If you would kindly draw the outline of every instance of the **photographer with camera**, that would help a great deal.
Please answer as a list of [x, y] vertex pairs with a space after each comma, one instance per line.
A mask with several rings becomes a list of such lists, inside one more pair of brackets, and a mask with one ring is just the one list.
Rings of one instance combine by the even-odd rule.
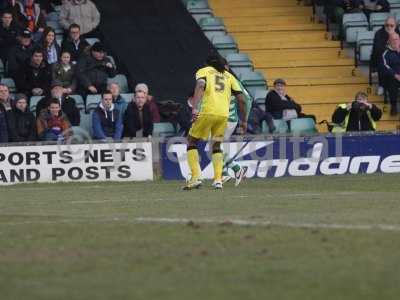
[[382, 115], [382, 111], [375, 105], [368, 102], [368, 97], [366, 93], [362, 92], [358, 92], [355, 97], [354, 101], [348, 104], [340, 104], [335, 111], [332, 116], [332, 122], [336, 124], [331, 132], [367, 131], [376, 131], [376, 121], [380, 120]]

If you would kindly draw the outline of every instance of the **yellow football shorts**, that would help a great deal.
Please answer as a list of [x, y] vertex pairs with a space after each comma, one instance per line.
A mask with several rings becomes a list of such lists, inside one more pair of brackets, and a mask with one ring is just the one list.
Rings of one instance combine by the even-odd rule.
[[189, 132], [189, 135], [197, 139], [207, 140], [211, 137], [212, 140], [217, 141], [223, 141], [224, 137], [224, 133], [227, 126], [227, 117], [220, 116], [208, 114], [200, 114], [197, 119], [193, 124]]

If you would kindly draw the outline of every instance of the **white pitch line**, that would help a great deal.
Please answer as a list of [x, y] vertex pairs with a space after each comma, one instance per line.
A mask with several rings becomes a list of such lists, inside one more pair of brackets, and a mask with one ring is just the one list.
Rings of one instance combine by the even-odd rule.
[[192, 222], [202, 224], [224, 224], [224, 223], [241, 226], [252, 226], [257, 227], [274, 226], [278, 226], [294, 228], [326, 229], [333, 229], [356, 230], [372, 230], [395, 231], [400, 231], [400, 225], [384, 224], [370, 224], [366, 225], [348, 224], [342, 224], [314, 223], [308, 223], [286, 222], [260, 221], [261, 222], [236, 219], [217, 220], [209, 219], [196, 219], [174, 218], [136, 218], [135, 220], [139, 223], [148, 223], [171, 224], [187, 224], [188, 222]]

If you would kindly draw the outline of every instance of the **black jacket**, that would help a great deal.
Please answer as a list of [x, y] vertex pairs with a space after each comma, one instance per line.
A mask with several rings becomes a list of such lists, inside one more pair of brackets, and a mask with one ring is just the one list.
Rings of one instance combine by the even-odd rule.
[[338, 107], [335, 111], [332, 116], [332, 122], [339, 124], [342, 124], [345, 120], [346, 117], [349, 113], [349, 120], [347, 126], [346, 131], [371, 131], [375, 130], [366, 112], [369, 111], [373, 120], [377, 121], [382, 117], [382, 112], [376, 105], [372, 104], [372, 108], [364, 110], [354, 108], [354, 105], [352, 105], [352, 109], [348, 110], [344, 108]]
[[192, 123], [192, 109], [187, 102], [183, 104], [181, 104], [181, 105], [176, 118], [178, 123], [180, 127], [179, 134], [185, 136], [187, 136], [191, 127]]
[[44, 95], [49, 94], [51, 81], [51, 70], [48, 64], [44, 60], [39, 67], [33, 66], [29, 60], [21, 67], [19, 69], [16, 76], [16, 84], [18, 91], [25, 93], [27, 95], [32, 95], [32, 90], [35, 88], [40, 88], [44, 90]]
[[153, 130], [153, 125], [152, 116], [151, 112], [150, 107], [146, 102], [142, 110], [142, 123], [140, 117], [139, 110], [135, 102], [130, 102], [125, 113], [124, 122], [125, 136], [130, 138], [136, 137], [136, 131], [143, 129], [143, 137], [147, 137], [152, 134]]
[[36, 121], [34, 115], [30, 111], [23, 112], [17, 108], [13, 108], [10, 112], [9, 110], [7, 117], [9, 134], [9, 142], [20, 142], [35, 141], [37, 140], [36, 135]]
[[71, 62], [78, 62], [80, 58], [84, 53], [85, 50], [90, 46], [85, 39], [81, 38], [77, 48], [76, 48], [74, 43], [73, 42], [70, 38], [68, 38], [63, 41], [61, 47], [63, 52], [64, 51], [68, 51], [71, 55]]
[[274, 119], [281, 119], [283, 115], [283, 110], [286, 109], [294, 109], [296, 110], [299, 115], [301, 111], [301, 106], [295, 102], [292, 98], [287, 95], [286, 94], [287, 101], [281, 99], [280, 95], [275, 91], [273, 90], [267, 94], [265, 102], [266, 112], [270, 113]]
[[[66, 115], [71, 124], [71, 126], [79, 126], [80, 122], [80, 112], [76, 105], [75, 99], [74, 98], [69, 96], [65, 96], [61, 102], [61, 108], [62, 112]], [[51, 101], [52, 97], [45, 97], [40, 100], [37, 104], [36, 109], [36, 116], [39, 117], [40, 113], [41, 112], [47, 109], [50, 101]]]
[[[375, 34], [374, 38], [373, 45], [370, 62], [370, 66], [375, 70], [382, 64], [382, 56], [383, 54], [386, 49], [389, 36], [384, 27], [380, 28]], [[400, 35], [400, 32], [398, 28], [396, 28], [396, 32]]]
[[20, 28], [18, 27], [14, 21], [13, 21], [8, 28], [3, 27], [1, 23], [0, 26], [0, 51], [1, 55], [5, 55], [4, 56], [8, 54], [8, 49], [15, 46], [17, 43], [17, 36], [20, 31]]
[[16, 45], [10, 49], [8, 57], [8, 70], [9, 76], [14, 78], [15, 79], [16, 74], [19, 68], [25, 64], [30, 58], [32, 54], [34, 49], [34, 45], [33, 44], [29, 45], [31, 46], [25, 47], [20, 44]]
[[116, 75], [115, 67], [109, 68], [105, 66], [108, 63], [112, 63], [108, 57], [104, 57], [104, 59], [100, 61], [97, 60], [90, 55], [84, 55], [79, 61], [77, 68], [77, 74], [79, 82], [85, 90], [91, 85], [95, 86], [99, 90], [103, 89], [107, 84], [107, 79]]
[[6, 111], [3, 105], [3, 104], [0, 103], [0, 143], [7, 143], [8, 141], [8, 131], [7, 118]]

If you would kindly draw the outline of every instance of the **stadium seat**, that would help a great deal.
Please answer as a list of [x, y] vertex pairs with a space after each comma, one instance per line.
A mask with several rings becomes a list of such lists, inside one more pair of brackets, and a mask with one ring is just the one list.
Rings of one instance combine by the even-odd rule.
[[388, 0], [388, 1], [390, 5], [391, 11], [394, 9], [399, 9], [400, 7], [400, 0]]
[[127, 79], [125, 75], [121, 74], [117, 74], [115, 77], [111, 78], [108, 79], [108, 84], [111, 83], [116, 83], [118, 84], [120, 88], [120, 92], [123, 93], [127, 93], [129, 92], [129, 88]]
[[202, 18], [208, 17], [212, 17], [212, 11], [209, 6], [207, 1], [201, 0], [202, 1], [198, 1], [190, 0], [192, 1], [188, 1], [186, 5], [187, 9], [194, 19], [195, 19], [198, 24]]
[[14, 80], [11, 78], [2, 78], [1, 81], [1, 83], [7, 85], [11, 93], [15, 93], [16, 91], [16, 86]]
[[85, 104], [83, 99], [81, 95], [74, 94], [76, 95], [70, 95], [70, 97], [71, 97], [75, 100], [77, 108], [81, 111], [84, 111], [85, 109]]
[[50, 12], [46, 17], [47, 22], [57, 22], [58, 24], [59, 20], [59, 13], [55, 12]]
[[386, 19], [389, 15], [389, 13], [372, 13], [371, 15], [370, 13], [370, 18], [369, 22], [370, 26], [370, 30], [375, 31], [381, 28], [384, 24]]
[[[90, 132], [80, 126], [72, 126], [71, 128], [73, 133], [72, 138], [72, 143], [77, 144], [81, 144], [91, 142], [91, 137]], [[81, 119], [82, 121], [82, 116]]]
[[121, 93], [121, 97], [125, 99], [127, 102], [131, 102], [134, 96], [134, 93]]
[[261, 89], [257, 89], [254, 96], [254, 102], [258, 104], [265, 104], [265, 100], [268, 93], [268, 90]]
[[36, 111], [36, 107], [38, 102], [43, 98], [45, 97], [43, 96], [32, 96], [30, 99], [30, 111], [35, 113]]
[[5, 67], [3, 62], [0, 58], [0, 76], [4, 76], [5, 71]]
[[224, 24], [221, 18], [215, 17], [205, 17], [207, 18], [202, 18], [199, 23], [199, 24], [201, 28], [204, 32], [209, 31], [221, 31], [226, 32], [226, 29]]
[[355, 50], [356, 65], [357, 65], [357, 61], [364, 62], [369, 62], [372, 51], [373, 42], [375, 33], [372, 31], [368, 31], [364, 32], [358, 32], [357, 36], [357, 40]]
[[216, 35], [212, 40], [212, 42], [214, 46], [218, 51], [221, 55], [225, 57], [226, 55], [239, 52], [238, 51], [237, 46], [237, 44], [234, 39], [231, 35]]
[[[287, 122], [281, 119], [274, 119], [273, 122], [275, 127], [274, 134], [284, 134], [289, 132], [289, 128]], [[269, 128], [265, 121], [263, 121], [262, 124], [262, 132], [265, 133], [269, 133]]]
[[239, 76], [238, 74], [242, 72], [246, 72], [255, 70], [254, 69], [253, 64], [248, 55], [249, 54], [243, 53], [231, 53], [226, 56], [226, 58], [230, 67], [233, 72]]
[[97, 38], [86, 38], [86, 40], [91, 47], [94, 43], [101, 41]]
[[64, 31], [60, 24], [56, 21], [48, 21], [46, 22], [49, 27], [53, 28], [56, 34], [56, 35], [61, 34], [65, 33], [64, 32]]
[[240, 73], [239, 79], [240, 79], [244, 86], [248, 91], [251, 95], [253, 97], [255, 96], [256, 92], [257, 89], [261, 89], [266, 90], [267, 88], [267, 83], [262, 73], [257, 71], [249, 71], [251, 72], [246, 72]]
[[106, 57], [109, 58], [111, 62], [114, 66], [116, 66], [115, 59], [114, 60], [113, 56], [109, 55]]
[[170, 137], [175, 135], [176, 134], [175, 129], [172, 123], [167, 122], [163, 122], [161, 123], [154, 123], [153, 134], [153, 136], [166, 137]]
[[81, 111], [80, 116], [80, 127], [83, 132], [89, 135], [91, 135], [92, 130], [91, 129], [91, 114]]
[[296, 134], [307, 134], [316, 133], [317, 131], [316, 129], [314, 120], [310, 118], [298, 118], [290, 120], [290, 129], [291, 133]]
[[369, 24], [366, 15], [363, 13], [348, 13], [343, 15], [343, 32], [347, 43], [355, 43], [356, 41], [357, 32], [362, 31], [368, 31]]
[[100, 94], [96, 94], [94, 95], [88, 95], [86, 99], [86, 112], [89, 113], [95, 109], [96, 109], [98, 105], [101, 101], [102, 98]]
[[205, 31], [207, 32], [203, 32], [206, 37], [211, 41], [212, 41], [212, 39], [216, 36], [226, 35], [226, 33], [222, 31]]

